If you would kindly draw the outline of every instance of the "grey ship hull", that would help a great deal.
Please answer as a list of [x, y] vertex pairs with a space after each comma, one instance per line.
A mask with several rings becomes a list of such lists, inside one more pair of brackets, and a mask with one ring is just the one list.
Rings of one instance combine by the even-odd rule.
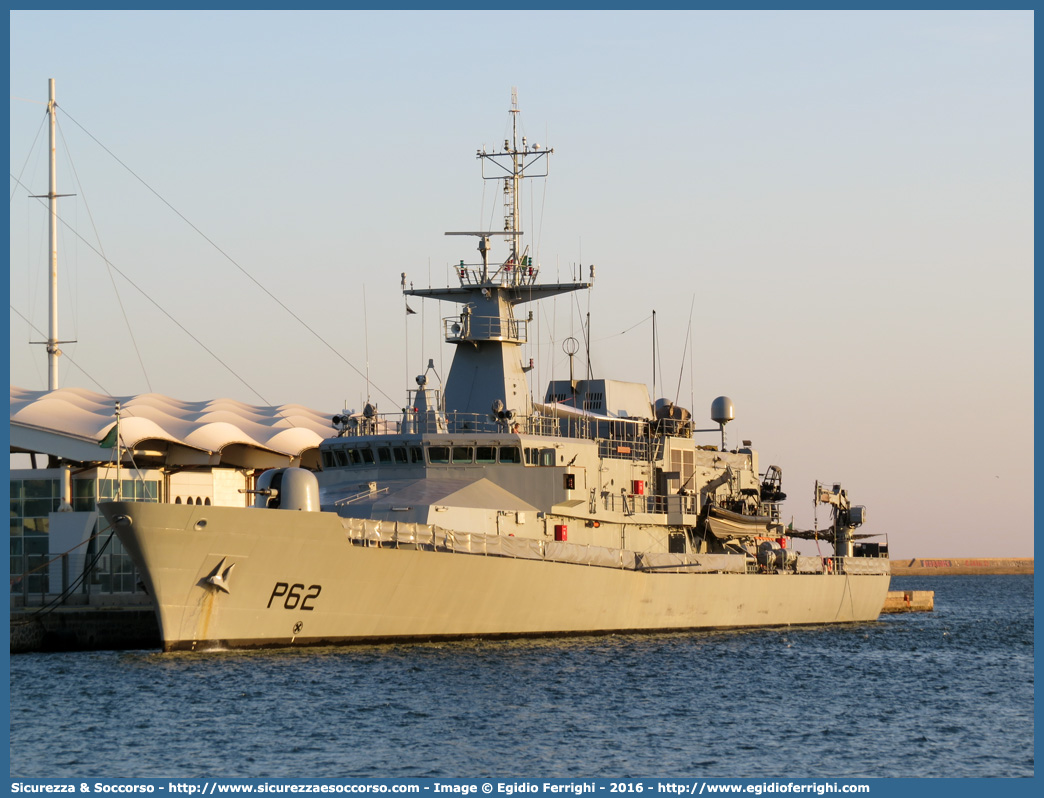
[[[815, 502], [831, 506], [831, 527], [802, 532], [781, 525], [782, 470], [773, 464], [762, 472], [750, 440], [729, 451], [723, 426], [735, 418], [731, 399], [721, 395], [710, 404], [721, 445], [698, 444], [690, 411], [661, 396], [654, 402], [645, 384], [594, 377], [575, 380], [573, 358], [581, 344], [572, 336], [561, 342], [570, 359], [569, 379], [551, 379], [542, 402], [534, 401], [523, 356], [533, 312], [517, 318], [515, 307], [592, 288], [594, 279], [541, 283], [539, 262], [522, 243], [520, 190], [525, 178], [544, 177], [551, 149], [519, 140], [518, 110], [513, 98], [511, 136], [496, 152], [478, 151], [485, 179], [503, 180], [505, 217], [503, 229], [446, 233], [476, 238], [481, 262], [459, 261], [450, 286], [417, 288], [401, 273], [402, 295], [459, 305], [459, 312], [442, 319], [445, 343], [456, 347], [444, 387], [431, 359], [399, 411], [381, 414], [374, 403], [331, 417], [334, 435], [319, 444], [320, 471], [275, 467], [250, 476], [253, 508], [119, 502], [100, 505], [141, 573], [156, 606], [164, 650], [341, 644], [372, 641], [591, 634], [859, 622], [877, 619], [890, 583], [886, 544], [855, 543], [866, 516], [839, 483], [815, 486]], [[832, 543], [835, 557], [801, 557], [787, 541], [809, 536]], [[502, 256], [492, 257], [493, 240], [507, 247]]]
[[135, 503], [113, 503], [101, 506], [142, 575], [156, 606], [165, 651], [326, 645], [382, 641], [541, 636], [778, 626], [869, 621], [877, 619], [890, 583], [885, 559], [875, 573], [844, 573], [844, 557], [831, 573], [765, 573], [687, 572], [685, 568], [645, 570], [539, 559], [543, 541], [529, 541], [512, 556], [464, 552], [433, 544], [380, 542], [380, 533], [355, 540], [346, 520], [333, 513]]

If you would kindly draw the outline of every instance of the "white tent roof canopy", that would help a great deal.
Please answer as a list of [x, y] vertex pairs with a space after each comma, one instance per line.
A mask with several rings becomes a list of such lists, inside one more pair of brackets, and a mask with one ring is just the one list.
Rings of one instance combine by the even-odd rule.
[[135, 396], [108, 396], [75, 387], [50, 391], [33, 391], [10, 386], [10, 451], [43, 453], [79, 462], [104, 462], [111, 459], [112, 450], [99, 445], [115, 425], [115, 402], [120, 402], [120, 428], [123, 446], [134, 451], [135, 459], [143, 458], [169, 466], [203, 465], [263, 468], [297, 465], [318, 468], [318, 444], [332, 433], [330, 415], [294, 404], [275, 406], [253, 406], [229, 399], [182, 401], [154, 393]]

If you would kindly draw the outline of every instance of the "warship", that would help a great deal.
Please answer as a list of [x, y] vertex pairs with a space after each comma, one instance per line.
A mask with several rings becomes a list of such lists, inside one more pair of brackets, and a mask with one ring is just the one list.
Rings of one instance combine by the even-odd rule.
[[[114, 501], [100, 508], [134, 561], [156, 609], [164, 651], [306, 646], [397, 641], [653, 632], [873, 621], [882, 609], [890, 580], [886, 545], [856, 531], [866, 520], [865, 508], [852, 504], [843, 486], [814, 484], [814, 502], [830, 506], [830, 527], [799, 532], [781, 522], [782, 469], [761, 464], [750, 444], [726, 450], [725, 425], [735, 417], [732, 400], [722, 395], [711, 402], [712, 428], [696, 430], [690, 411], [662, 397], [654, 401], [643, 383], [573, 375], [578, 340], [566, 339], [570, 379], [551, 379], [539, 401], [532, 395], [522, 354], [533, 316], [517, 317], [515, 307], [590, 288], [594, 279], [541, 283], [539, 265], [524, 245], [519, 215], [522, 180], [546, 176], [551, 150], [518, 138], [518, 102], [512, 97], [510, 137], [499, 152], [477, 151], [484, 179], [503, 182], [505, 229], [446, 233], [477, 239], [480, 260], [456, 265], [452, 287], [416, 289], [401, 276], [403, 295], [454, 303], [460, 312], [441, 320], [445, 341], [455, 348], [444, 386], [439, 384], [432, 361], [407, 394], [406, 406], [389, 415], [373, 405], [332, 417], [332, 435], [320, 444], [321, 469], [271, 469], [259, 475], [243, 508]], [[803, 536], [831, 544], [830, 556], [800, 556], [792, 543]], [[494, 240], [507, 251], [494, 259]]]

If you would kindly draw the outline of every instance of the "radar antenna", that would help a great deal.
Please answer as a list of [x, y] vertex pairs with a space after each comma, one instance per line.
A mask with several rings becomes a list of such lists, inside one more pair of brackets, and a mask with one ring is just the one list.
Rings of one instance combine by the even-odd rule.
[[[512, 135], [511, 139], [505, 139], [502, 152], [487, 153], [484, 148], [477, 152], [477, 157], [483, 161], [483, 180], [503, 180], [504, 207], [505, 211], [504, 234], [510, 237], [510, 254], [499, 269], [508, 272], [508, 282], [516, 285], [521, 283], [524, 276], [533, 276], [531, 257], [521, 250], [520, 210], [521, 206], [521, 181], [526, 178], [547, 176], [549, 163], [546, 157], [553, 152], [553, 148], [544, 149], [537, 143], [529, 144], [523, 135], [519, 148], [517, 87], [512, 87]], [[533, 172], [536, 164], [543, 159], [543, 170], [537, 173]], [[486, 163], [491, 166], [487, 174]]]

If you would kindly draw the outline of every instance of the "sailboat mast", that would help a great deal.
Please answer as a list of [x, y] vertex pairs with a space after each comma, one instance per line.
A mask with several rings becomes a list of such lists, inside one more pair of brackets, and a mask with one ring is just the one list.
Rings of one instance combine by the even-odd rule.
[[56, 120], [55, 83], [54, 79], [49, 79], [49, 100], [48, 105], [50, 158], [48, 203], [49, 209], [49, 231], [50, 251], [49, 274], [49, 327], [47, 344], [48, 362], [48, 388], [51, 392], [58, 388], [58, 359], [61, 354], [58, 344], [58, 293], [57, 270], [57, 203], [56, 166]]

